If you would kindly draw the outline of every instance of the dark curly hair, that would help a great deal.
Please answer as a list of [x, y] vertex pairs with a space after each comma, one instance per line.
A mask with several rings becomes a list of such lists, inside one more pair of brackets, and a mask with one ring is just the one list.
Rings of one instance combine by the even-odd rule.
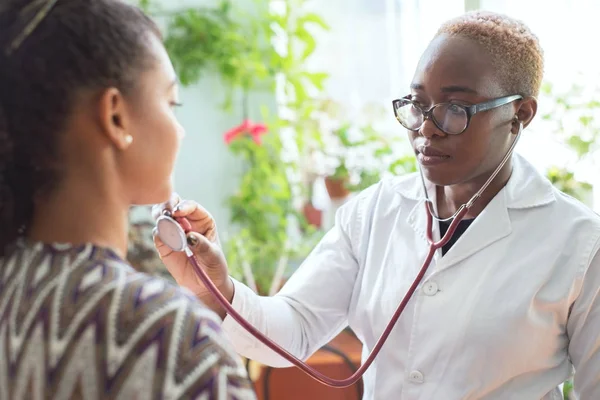
[[114, 86], [126, 94], [135, 88], [137, 75], [152, 65], [153, 60], [148, 49], [150, 35], [161, 36], [156, 25], [136, 7], [117, 0], [2, 0], [0, 7], [0, 257], [8, 246], [26, 231], [32, 217], [36, 199], [52, 190], [61, 178], [60, 151], [60, 134], [71, 111], [76, 94], [83, 89], [100, 90]]

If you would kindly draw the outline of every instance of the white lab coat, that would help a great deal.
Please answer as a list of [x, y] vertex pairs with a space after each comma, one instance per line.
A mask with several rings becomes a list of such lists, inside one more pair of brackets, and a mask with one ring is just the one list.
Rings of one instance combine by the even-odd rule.
[[[559, 192], [522, 157], [514, 155], [512, 175], [507, 185], [499, 192], [445, 256], [438, 252], [427, 274], [373, 365], [364, 377], [366, 400], [561, 399], [558, 387], [576, 368], [575, 385], [582, 399], [600, 400], [600, 257], [596, 256], [600, 243], [600, 218], [581, 203]], [[421, 184], [417, 175], [381, 181], [349, 201], [337, 213], [336, 224], [279, 293], [271, 298], [259, 297], [242, 284], [235, 282], [234, 307], [263, 332], [297, 356], [305, 359], [336, 335], [348, 324], [364, 344], [363, 360], [369, 353], [418, 272], [428, 249], [425, 233], [426, 217]], [[228, 316], [222, 324], [238, 351], [245, 356], [273, 366], [289, 366], [286, 362], [251, 337]], [[435, 236], [440, 237], [435, 223]]]

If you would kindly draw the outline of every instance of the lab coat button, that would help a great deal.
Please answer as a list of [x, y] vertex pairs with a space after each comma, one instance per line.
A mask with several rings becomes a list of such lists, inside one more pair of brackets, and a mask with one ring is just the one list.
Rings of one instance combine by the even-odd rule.
[[432, 281], [424, 283], [423, 287], [423, 291], [426, 295], [431, 296], [432, 296], [436, 295], [439, 290], [438, 285], [434, 282], [430, 282]]
[[424, 378], [423, 374], [419, 371], [415, 370], [415, 371], [410, 372], [409, 376], [409, 380], [414, 383], [422, 383], [424, 382]]

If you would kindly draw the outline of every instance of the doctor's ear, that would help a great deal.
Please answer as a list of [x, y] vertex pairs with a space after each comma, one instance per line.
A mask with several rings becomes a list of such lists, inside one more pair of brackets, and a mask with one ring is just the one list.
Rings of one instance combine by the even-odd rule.
[[531, 122], [535, 116], [537, 112], [537, 99], [532, 96], [524, 99], [517, 103], [517, 108], [515, 114], [516, 119], [518, 119], [513, 125], [513, 132], [517, 133], [519, 122], [523, 124], [523, 128], [526, 128]]

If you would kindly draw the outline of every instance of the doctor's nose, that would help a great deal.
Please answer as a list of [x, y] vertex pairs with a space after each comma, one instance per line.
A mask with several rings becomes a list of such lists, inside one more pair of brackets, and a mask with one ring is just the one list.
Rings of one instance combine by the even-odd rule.
[[425, 119], [420, 128], [418, 132], [422, 136], [428, 138], [430, 138], [434, 136], [441, 136], [443, 137], [447, 135], [439, 129], [432, 120], [428, 118], [426, 119]]

